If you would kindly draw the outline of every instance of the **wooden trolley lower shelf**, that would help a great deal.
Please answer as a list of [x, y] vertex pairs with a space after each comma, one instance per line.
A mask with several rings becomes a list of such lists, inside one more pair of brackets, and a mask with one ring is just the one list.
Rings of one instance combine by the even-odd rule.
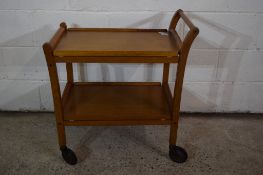
[[163, 88], [160, 83], [123, 83], [114, 82], [110, 83], [75, 83], [65, 89], [66, 91], [63, 96], [64, 122], [67, 125], [84, 125], [88, 124], [93, 125], [103, 125], [148, 124], [169, 124], [171, 117], [171, 115], [167, 99], [164, 92]]

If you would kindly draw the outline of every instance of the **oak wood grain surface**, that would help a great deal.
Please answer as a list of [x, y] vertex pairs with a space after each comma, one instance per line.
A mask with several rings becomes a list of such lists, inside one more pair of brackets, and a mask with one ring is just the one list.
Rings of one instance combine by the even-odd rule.
[[131, 31], [120, 30], [120, 32], [111, 31], [105, 30], [105, 32], [101, 31], [80, 31], [68, 30], [63, 36], [54, 51], [54, 56], [60, 56], [58, 57], [67, 56], [178, 56], [178, 49], [174, 40], [172, 36], [166, 32], [160, 32], [148, 30], [135, 32]]
[[65, 103], [64, 110], [64, 120], [88, 120], [92, 121], [101, 120], [105, 121], [116, 120], [170, 120], [170, 113], [165, 95], [160, 84], [156, 86], [156, 83], [150, 84], [129, 83], [109, 83], [86, 83], [88, 84], [82, 83], [84, 84], [74, 84], [70, 91]]

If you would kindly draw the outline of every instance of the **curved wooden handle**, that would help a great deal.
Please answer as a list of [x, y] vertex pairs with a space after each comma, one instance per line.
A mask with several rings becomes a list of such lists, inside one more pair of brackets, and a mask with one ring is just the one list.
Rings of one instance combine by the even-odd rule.
[[[177, 10], [172, 19], [169, 27], [169, 31], [173, 36], [177, 42], [180, 49], [179, 48], [179, 53], [182, 52], [183, 49], [185, 54], [186, 53], [188, 52], [190, 48], [192, 43], [198, 34], [199, 33], [199, 29], [193, 24], [189, 18], [185, 15], [183, 10], [179, 9], [180, 10]], [[184, 22], [189, 28], [190, 29], [183, 40], [182, 41], [178, 34], [175, 30], [179, 20], [182, 19]]]
[[198, 28], [193, 24], [189, 18], [185, 15], [183, 10], [179, 9], [180, 10], [177, 10], [172, 19], [169, 27], [169, 31], [171, 29], [175, 29], [179, 20], [179, 19], [183, 19], [183, 20], [187, 25], [190, 29], [191, 30], [195, 30], [193, 31], [198, 32]]

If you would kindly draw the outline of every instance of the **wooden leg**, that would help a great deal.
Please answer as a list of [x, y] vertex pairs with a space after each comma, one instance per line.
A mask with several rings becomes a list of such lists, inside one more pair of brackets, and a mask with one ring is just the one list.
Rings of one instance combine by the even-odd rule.
[[172, 145], [176, 145], [177, 135], [178, 123], [172, 123], [170, 126], [170, 135], [169, 144]]
[[179, 61], [177, 68], [176, 80], [175, 85], [174, 91], [172, 115], [172, 119], [170, 127], [170, 137], [169, 144], [170, 142], [169, 149], [169, 155], [171, 159], [172, 160], [178, 163], [182, 163], [186, 161], [188, 156], [186, 151], [182, 148], [176, 145], [177, 138], [177, 134], [179, 118], [180, 106], [182, 89], [184, 73], [184, 65]]
[[173, 100], [171, 92], [169, 86], [168, 82], [169, 78], [169, 71], [170, 63], [164, 63], [163, 68], [163, 73], [162, 86], [167, 100], [169, 107], [171, 115], [172, 115], [173, 107]]
[[164, 63], [163, 68], [163, 78], [162, 83], [164, 84], [168, 84], [169, 76], [169, 71], [170, 63]]
[[56, 119], [58, 136], [59, 142], [59, 146], [61, 147], [66, 146], [65, 127], [64, 129], [63, 120], [63, 113], [61, 99], [59, 82], [58, 77], [56, 65], [57, 64], [51, 63], [49, 65], [48, 63], [49, 72], [50, 76], [51, 86], [53, 97], [54, 107]]
[[[164, 63], [163, 68], [163, 78], [162, 82], [167, 98], [169, 105], [170, 109], [171, 107], [171, 115], [179, 115], [179, 113], [177, 114], [173, 113], [172, 110], [173, 110], [172, 103], [172, 98], [169, 87], [168, 83], [169, 77], [169, 72], [170, 64], [168, 63]], [[173, 120], [170, 126], [170, 137], [169, 141], [170, 145], [176, 145], [177, 134], [178, 122], [179, 121], [177, 121], [179, 117], [172, 117], [172, 121]]]
[[[62, 153], [63, 159], [69, 164], [73, 165], [77, 163], [77, 158], [74, 152], [70, 149], [66, 147], [66, 141], [65, 128], [63, 118], [63, 111], [62, 100], [60, 90], [59, 80], [57, 70], [56, 63], [53, 56], [53, 51], [51, 46], [48, 42], [43, 45], [43, 48], [46, 58], [50, 78], [52, 94], [53, 98], [55, 114], [57, 126], [57, 130], [60, 149]], [[71, 63], [66, 65], [67, 69], [68, 76], [68, 80], [69, 82], [73, 82], [73, 74], [72, 65]]]
[[[51, 63], [48, 64], [50, 76], [51, 85], [53, 97], [55, 112], [56, 120], [57, 124], [57, 128], [59, 144], [63, 159], [69, 164], [74, 165], [77, 163], [77, 158], [75, 154], [71, 149], [67, 148], [66, 143], [65, 127], [63, 121], [63, 116], [62, 101], [60, 91], [59, 81], [57, 71], [56, 64], [51, 62]], [[69, 72], [67, 68], [67, 70], [70, 74], [70, 68], [72, 65], [70, 67], [70, 65], [66, 67], [68, 68], [69, 66]], [[70, 79], [71, 74], [68, 75], [70, 81], [71, 77]]]
[[[169, 155], [172, 161], [179, 163], [182, 163], [186, 161], [188, 157], [187, 153], [183, 148], [176, 145], [177, 137], [178, 124], [178, 120], [177, 121], [173, 121], [170, 126], [170, 132], [169, 149]], [[180, 117], [178, 116], [174, 118], [178, 118], [177, 119]], [[179, 114], [180, 113], [176, 114], [179, 115]]]
[[63, 124], [59, 123], [58, 122], [57, 127], [58, 137], [60, 149], [61, 148], [66, 146], [66, 139], [65, 130], [65, 126]]
[[67, 78], [67, 81], [71, 83], [73, 83], [74, 80], [73, 75], [73, 68], [72, 63], [66, 63]]
[[[169, 103], [172, 103], [172, 99], [171, 99], [172, 97], [170, 93], [168, 82], [169, 78], [169, 72], [170, 64], [168, 63], [164, 63], [163, 68], [163, 78], [162, 83], [166, 93], [169, 105], [173, 105]], [[177, 133], [178, 121], [175, 121], [180, 117], [172, 117], [173, 122], [171, 123], [170, 128], [170, 137], [169, 141], [170, 145], [175, 145], [176, 143]], [[178, 114], [170, 113], [173, 115], [180, 115]]]

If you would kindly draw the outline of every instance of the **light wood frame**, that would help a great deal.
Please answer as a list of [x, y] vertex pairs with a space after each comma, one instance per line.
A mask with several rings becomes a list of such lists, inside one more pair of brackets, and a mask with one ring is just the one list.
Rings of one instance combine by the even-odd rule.
[[[164, 29], [114, 29], [82, 28], [68, 28], [64, 22], [60, 24], [60, 27], [50, 41], [45, 43], [43, 46], [49, 73], [53, 98], [59, 144], [61, 148], [66, 146], [65, 126], [82, 125], [157, 125], [161, 124], [170, 125], [170, 145], [176, 145], [181, 98], [185, 68], [189, 51], [192, 44], [199, 32], [198, 28], [194, 26], [184, 13], [182, 10], [178, 10], [174, 15], [172, 19], [168, 30]], [[122, 121], [123, 120], [115, 121], [64, 121], [64, 108], [71, 90], [74, 86], [73, 71], [72, 63], [82, 63], [80, 62], [93, 63], [159, 63], [163, 63], [163, 77], [161, 86], [166, 97], [170, 112], [170, 120], [162, 120], [158, 121], [144, 120], [136, 121], [132, 120]], [[177, 46], [178, 52], [178, 56], [144, 56], [134, 56], [110, 57], [110, 59], [106, 59], [102, 56], [62, 57], [55, 56], [54, 51], [61, 39], [69, 31], [90, 31], [101, 32], [106, 31], [121, 32], [125, 31], [140, 32], [167, 32], [174, 40]], [[59, 80], [56, 63], [60, 63], [62, 62], [66, 63], [67, 77], [67, 83], [62, 96], [60, 90]], [[171, 63], [177, 63], [177, 68], [174, 92], [174, 96], [172, 96], [169, 86], [169, 68]], [[178, 23], [179, 19], [183, 20], [190, 30], [186, 34], [184, 40], [181, 39], [175, 29]], [[118, 84], [129, 85], [131, 84], [123, 82]], [[141, 83], [134, 83], [133, 85], [141, 86]], [[113, 82], [112, 85], [116, 85]], [[156, 85], [155, 83], [150, 85]]]

